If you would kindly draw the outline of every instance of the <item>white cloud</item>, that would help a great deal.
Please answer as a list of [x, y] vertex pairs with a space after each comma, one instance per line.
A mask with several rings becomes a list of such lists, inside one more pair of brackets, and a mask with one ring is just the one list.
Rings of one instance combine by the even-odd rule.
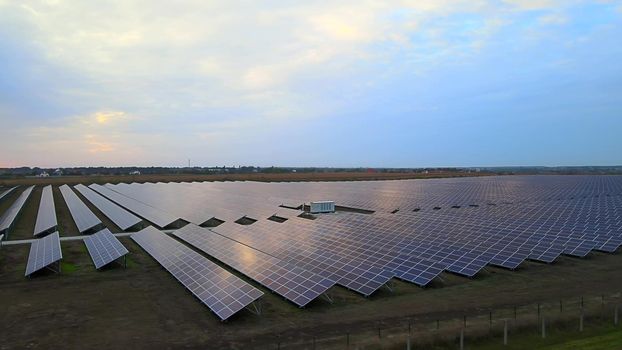
[[36, 163], [40, 166], [57, 166], [54, 159], [54, 155], [62, 155], [64, 164], [105, 164], [109, 165], [118, 164], [132, 164], [136, 159], [147, 155], [149, 150], [148, 144], [164, 140], [161, 136], [144, 134], [132, 129], [129, 125], [134, 118], [121, 111], [99, 111], [88, 115], [64, 118], [51, 124], [27, 128], [20, 136], [25, 140], [24, 149], [19, 150], [20, 154], [25, 155], [23, 161], [28, 163], [31, 157], [43, 157], [43, 161]]
[[[50, 122], [34, 129], [28, 139], [30, 150], [40, 152], [51, 149], [81, 157], [110, 157], [123, 148], [137, 154], [148, 153], [143, 144], [159, 138], [132, 126], [176, 125], [176, 120], [191, 120], [193, 134], [214, 136], [218, 132], [228, 135], [237, 129], [241, 138], [255, 130], [333, 114], [348, 105], [341, 101], [396, 75], [418, 74], [455, 61], [464, 62], [484, 49], [519, 11], [546, 10], [540, 18], [543, 23], [560, 23], [564, 19], [557, 15], [561, 2], [553, 0], [506, 0], [502, 3], [490, 0], [351, 0], [336, 2], [309, 1], [274, 4], [190, 0], [181, 2], [137, 1], [84, 2], [68, 1], [0, 1], [0, 23], [11, 23], [11, 33], [52, 67], [72, 75], [73, 79], [59, 79], [59, 105], [71, 106], [69, 115], [79, 114], [85, 116], [64, 118], [60, 126]], [[100, 106], [117, 106], [119, 110], [103, 110]], [[345, 80], [343, 91], [332, 87]]]
[[539, 17], [538, 22], [544, 25], [561, 25], [566, 24], [569, 20], [567, 16], [561, 14], [556, 13], [552, 14], [546, 15]]
[[504, 2], [522, 10], [537, 10], [549, 8], [554, 7], [558, 1], [554, 0], [503, 0]]

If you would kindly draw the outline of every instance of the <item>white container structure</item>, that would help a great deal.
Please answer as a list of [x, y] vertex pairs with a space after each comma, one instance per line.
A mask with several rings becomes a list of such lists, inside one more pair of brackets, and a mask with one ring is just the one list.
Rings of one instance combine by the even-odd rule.
[[314, 214], [321, 213], [331, 213], [335, 211], [335, 202], [333, 201], [316, 201], [310, 203], [310, 213]]

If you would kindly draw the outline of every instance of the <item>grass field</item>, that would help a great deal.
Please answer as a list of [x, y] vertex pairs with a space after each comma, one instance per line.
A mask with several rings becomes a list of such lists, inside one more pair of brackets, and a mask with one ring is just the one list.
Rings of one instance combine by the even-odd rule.
[[[543, 340], [541, 336], [534, 333], [528, 334], [519, 334], [512, 339], [504, 349], [513, 350], [533, 349], [536, 350], [599, 350], [622, 349], [622, 328], [605, 325], [596, 326], [585, 330], [582, 334], [575, 330], [559, 329]], [[499, 339], [489, 341], [475, 344], [473, 348], [484, 350], [494, 350], [499, 349], [500, 344]]]
[[262, 181], [266, 182], [287, 181], [347, 181], [415, 179], [433, 178], [479, 176], [492, 175], [488, 173], [473, 173], [439, 172], [426, 173], [385, 173], [351, 172], [305, 173], [279, 173], [275, 174], [263, 173], [241, 174], [210, 174], [206, 175], [196, 174], [123, 175], [72, 176], [52, 177], [43, 178], [29, 177], [0, 179], [0, 186], [31, 185], [43, 185], [52, 184], [56, 185], [69, 184], [113, 183], [126, 182], [155, 182], [210, 181]]
[[[535, 313], [534, 302], [554, 304], [561, 299], [566, 303], [577, 302], [581, 296], [611, 295], [622, 291], [622, 255], [594, 254], [585, 259], [563, 257], [551, 265], [527, 262], [516, 271], [490, 267], [475, 278], [469, 279], [446, 273], [426, 289], [395, 280], [392, 293], [385, 288], [367, 299], [340, 287], [331, 289], [332, 304], [322, 299], [315, 300], [305, 309], [300, 309], [265, 289], [261, 304], [263, 311], [261, 317], [244, 310], [223, 324], [128, 237], [120, 239], [130, 252], [127, 268], [116, 266], [99, 271], [95, 270], [82, 241], [62, 241], [63, 257], [62, 274], [46, 273], [27, 280], [23, 275], [30, 245], [4, 246], [0, 251], [0, 320], [4, 326], [0, 329], [1, 349], [34, 348], [130, 348], [134, 349], [175, 348], [242, 348], [273, 349], [281, 341], [282, 349], [293, 348], [300, 349], [311, 348], [311, 337], [317, 337], [320, 349], [343, 349], [345, 334], [352, 334], [352, 344], [372, 344], [378, 327], [382, 327], [383, 336], [404, 331], [407, 319], [411, 318], [421, 334], [429, 333], [437, 319], [441, 320], [438, 337], [455, 337], [456, 327], [464, 315], [469, 315], [469, 324], [473, 317], [494, 310], [496, 318], [505, 317], [514, 306], [518, 306], [518, 321], [533, 321]], [[9, 239], [31, 238], [41, 189], [37, 186], [18, 221]], [[56, 204], [61, 235], [65, 236], [78, 234], [65, 204], [61, 201]], [[598, 349], [598, 342], [617, 341], [614, 335], [594, 333], [593, 346]], [[483, 342], [474, 348], [494, 349], [499, 339], [496, 344]], [[554, 308], [543, 309], [543, 313], [557, 314]], [[2, 201], [0, 210], [5, 210], [8, 201]], [[531, 344], [527, 333], [524, 344]], [[592, 304], [599, 305], [597, 300], [588, 299]], [[54, 196], [61, 199], [60, 195], [55, 188]], [[96, 209], [95, 214], [107, 221]]]

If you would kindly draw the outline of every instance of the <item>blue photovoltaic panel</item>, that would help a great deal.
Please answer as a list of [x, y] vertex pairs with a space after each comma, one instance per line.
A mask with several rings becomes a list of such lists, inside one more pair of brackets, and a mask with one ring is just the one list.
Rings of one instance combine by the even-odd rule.
[[48, 185], [43, 188], [39, 207], [34, 231], [34, 235], [37, 236], [46, 233], [56, 229], [57, 225], [57, 221], [54, 201], [53, 197], [52, 186]]
[[[354, 258], [349, 254], [345, 254], [345, 249], [336, 251], [328, 248], [331, 246], [340, 246], [334, 243], [324, 245], [320, 242], [314, 242], [311, 235], [307, 234], [297, 223], [286, 225], [264, 220], [248, 226], [226, 223], [212, 229], [214, 232], [267, 253], [279, 259], [334, 281], [338, 284], [366, 296], [370, 295], [386, 284], [396, 273], [378, 267], [364, 260]], [[307, 220], [301, 219], [300, 224]]]
[[127, 230], [140, 223], [142, 220], [116, 204], [87, 187], [81, 184], [74, 187], [77, 190], [89, 201], [96, 207], [122, 230]]
[[131, 238], [156, 260], [194, 295], [217, 315], [221, 320], [225, 320], [244, 308], [259, 298], [263, 293], [229, 272], [181, 243], [152, 227], [148, 227], [137, 233], [131, 235]]
[[265, 286], [298, 306], [303, 307], [316, 298], [320, 296], [333, 286], [335, 282], [249, 247], [213, 232], [195, 225], [190, 224], [172, 233], [176, 236]]
[[17, 188], [17, 186], [10, 188], [0, 193], [0, 201], [5, 197], [11, 193], [11, 192]]
[[31, 247], [26, 269], [25, 276], [29, 276], [34, 273], [62, 259], [62, 254], [60, 244], [60, 238], [58, 232], [55, 232], [43, 238], [34, 240]]
[[90, 188], [131, 212], [140, 216], [150, 222], [162, 228], [166, 227], [175, 222], [180, 218], [174, 216], [155, 207], [148, 205], [143, 202], [137, 200], [126, 196], [113, 190], [106, 186], [102, 186], [97, 184], [93, 184], [88, 187]]
[[30, 186], [21, 193], [21, 194], [17, 199], [11, 206], [0, 218], [0, 233], [8, 231], [21, 211], [25, 203], [29, 197], [33, 190], [34, 186]]
[[[294, 281], [305, 272], [338, 284], [366, 296], [370, 295], [394, 277], [423, 286], [432, 282], [444, 271], [468, 277], [473, 277], [489, 265], [515, 270], [526, 260], [552, 263], [562, 255], [585, 257], [594, 251], [617, 252], [622, 244], [622, 176], [497, 176], [419, 180], [303, 183], [299, 182], [264, 183], [254, 182], [133, 183], [90, 187], [118, 205], [162, 227], [181, 219], [199, 225], [210, 223], [213, 217], [226, 222], [210, 230], [189, 226], [174, 233], [210, 255], [298, 305], [305, 305], [318, 293], [305, 295], [311, 289]], [[313, 221], [298, 217], [299, 210], [279, 207], [286, 202], [292, 208], [316, 200], [333, 200], [339, 206], [370, 210], [364, 214], [339, 211], [334, 214], [317, 216]], [[243, 226], [233, 222], [242, 217], [253, 218], [256, 222]], [[278, 223], [266, 220], [273, 215], [284, 217], [286, 221]], [[261, 263], [247, 264], [248, 256]]]
[[94, 263], [96, 269], [99, 269], [104, 266], [129, 253], [127, 249], [122, 244], [108, 229], [105, 229], [84, 238], [84, 242]]
[[98, 217], [88, 208], [69, 186], [64, 185], [59, 188], [66, 203], [80, 233], [83, 233], [102, 224]]

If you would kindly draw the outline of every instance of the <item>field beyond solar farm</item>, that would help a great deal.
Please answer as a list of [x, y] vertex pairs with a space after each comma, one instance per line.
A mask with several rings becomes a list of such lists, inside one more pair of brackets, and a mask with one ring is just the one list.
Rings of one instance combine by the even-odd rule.
[[[96, 272], [83, 242], [79, 240], [62, 240], [62, 273], [45, 272], [31, 278], [24, 277], [30, 244], [4, 245], [0, 250], [0, 317], [3, 326], [0, 332], [0, 349], [121, 348], [143, 349], [176, 348], [202, 348], [271, 349], [282, 348], [311, 349], [313, 337], [320, 344], [317, 349], [331, 348], [344, 349], [346, 344], [334, 345], [347, 337], [353, 346], [358, 344], [379, 348], [392, 345], [372, 340], [376, 333], [386, 340], [389, 332], [399, 328], [407, 329], [410, 319], [421, 332], [428, 329], [440, 338], [456, 336], [456, 325], [467, 314], [469, 318], [494, 312], [494, 318], [510, 317], [516, 306], [518, 320], [534, 321], [536, 304], [548, 305], [547, 314], [575, 316], [575, 307], [582, 297], [597, 310], [602, 295], [608, 308], [620, 302], [622, 259], [619, 252], [609, 253], [593, 251], [581, 258], [567, 254], [560, 255], [550, 264], [526, 259], [515, 270], [489, 265], [470, 278], [455, 273], [443, 272], [424, 288], [393, 277], [388, 288], [382, 287], [367, 298], [336, 284], [329, 292], [331, 302], [321, 297], [300, 308], [211, 256], [192, 248], [265, 293], [260, 299], [261, 315], [243, 309], [223, 323], [204, 305], [182, 286], [129, 236], [118, 236], [121, 243], [130, 251], [126, 267], [112, 265]], [[438, 195], [420, 194], [425, 200], [408, 210], [422, 220], [427, 216], [439, 222], [449, 217], [452, 224], [466, 223], [469, 219], [454, 212], [486, 210], [485, 204], [435, 207], [437, 202], [449, 203], [445, 195], [461, 185], [441, 183]], [[495, 210], [513, 212], [517, 206], [529, 207], [540, 201], [550, 201], [550, 206], [560, 206], [554, 203], [588, 203], [588, 198], [566, 198], [554, 180], [540, 187], [555, 186], [549, 198], [530, 197], [524, 204], [515, 199], [525, 195], [517, 186], [525, 177], [517, 177], [508, 186], [501, 180], [487, 178], [493, 189], [507, 194], [508, 202], [497, 201]], [[9, 241], [32, 239], [42, 187], [36, 186], [10, 233]], [[60, 237], [79, 236], [79, 231], [56, 184], [53, 191]], [[610, 198], [618, 198], [620, 178], [608, 177], [606, 182], [592, 187], [612, 192]], [[122, 231], [85, 199], [88, 206], [113, 233]], [[332, 214], [335, 219], [381, 214], [355, 213], [348, 210]], [[0, 202], [0, 213], [4, 212], [19, 195], [16, 191]], [[375, 184], [374, 192], [387, 194], [389, 185]], [[376, 199], [372, 206], [384, 207], [387, 202]], [[561, 301], [565, 306], [564, 313], [555, 311]], [[433, 330], [437, 320], [441, 320], [439, 330]], [[395, 212], [381, 215], [408, 215]], [[252, 229], [257, 222], [244, 227]], [[476, 179], [462, 179], [468, 183]]]
[[492, 175], [486, 172], [477, 173], [469, 172], [460, 172], [432, 171], [427, 173], [417, 172], [395, 172], [391, 173], [369, 172], [327, 172], [277, 173], [224, 174], [154, 174], [132, 175], [104, 175], [82, 176], [44, 177], [24, 177], [0, 179], [0, 186], [64, 184], [74, 184], [136, 182], [159, 182], [202, 181], [262, 181], [266, 182], [281, 181], [351, 181], [374, 180], [392, 180], [438, 178], [486, 176]]

